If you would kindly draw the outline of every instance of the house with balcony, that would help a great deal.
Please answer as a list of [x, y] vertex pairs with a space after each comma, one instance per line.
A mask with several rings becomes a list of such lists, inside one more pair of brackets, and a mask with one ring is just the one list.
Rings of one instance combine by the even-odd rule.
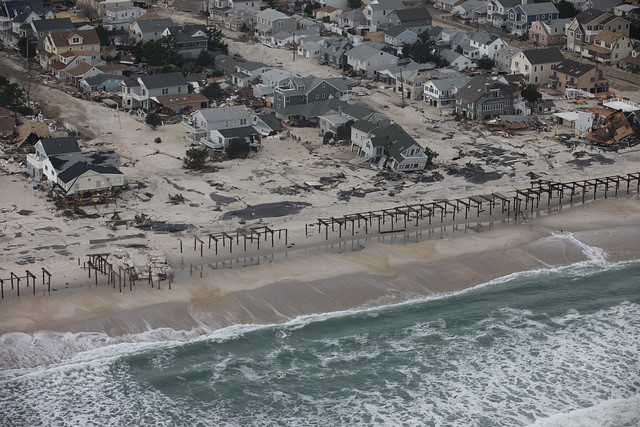
[[536, 46], [547, 47], [565, 45], [565, 27], [569, 24], [570, 20], [568, 19], [559, 19], [551, 22], [535, 21], [529, 30], [529, 40]]
[[558, 8], [551, 2], [542, 3], [520, 4], [510, 8], [507, 13], [507, 30], [512, 34], [520, 36], [527, 34], [530, 27], [535, 21], [550, 22], [556, 20], [559, 16]]
[[46, 178], [52, 173], [48, 164], [45, 171], [45, 160], [52, 156], [63, 154], [80, 152], [81, 150], [75, 137], [59, 137], [57, 138], [44, 138], [39, 140], [35, 145], [33, 154], [27, 154], [27, 173], [32, 180], [39, 181]]
[[459, 74], [453, 76], [428, 80], [424, 85], [423, 92], [423, 100], [430, 106], [437, 108], [452, 108], [455, 104], [455, 94], [471, 80], [471, 78], [458, 73]]
[[566, 49], [579, 54], [582, 50], [583, 46], [593, 44], [594, 38], [602, 31], [610, 31], [616, 33], [620, 33], [628, 37], [630, 33], [630, 22], [623, 18], [615, 16], [609, 13], [593, 9], [587, 9], [582, 12], [573, 18], [567, 26], [565, 31], [566, 39]]
[[476, 76], [469, 81], [466, 85], [459, 89], [455, 95], [455, 102], [454, 111], [461, 116], [473, 120], [483, 120], [491, 117], [503, 115], [514, 115], [513, 98], [513, 87], [490, 77]]
[[207, 29], [205, 25], [197, 24], [185, 24], [166, 28], [161, 34], [163, 36], [171, 36], [175, 37], [176, 43], [177, 53], [187, 59], [195, 59], [203, 52], [207, 52], [208, 38]]
[[426, 169], [428, 158], [424, 149], [399, 125], [394, 123], [387, 126], [363, 120], [358, 120], [351, 127], [351, 149], [356, 149], [363, 158], [360, 163], [368, 162], [397, 172], [407, 172]]
[[293, 106], [314, 103], [334, 99], [347, 102], [348, 98], [349, 79], [337, 77], [331, 78], [321, 78], [311, 75], [304, 78], [298, 77], [290, 77], [285, 83], [274, 88], [274, 107], [277, 112], [286, 110]]
[[188, 82], [181, 72], [173, 72], [169, 73], [140, 76], [135, 79], [130, 79], [124, 80], [121, 84], [122, 107], [128, 109], [138, 109], [136, 108], [148, 109], [153, 106], [152, 98], [157, 96], [188, 94]]
[[297, 29], [297, 24], [296, 19], [274, 9], [267, 8], [256, 15], [256, 25], [254, 31], [256, 37], [263, 41], [269, 41], [271, 36], [272, 35], [284, 31], [293, 31]]
[[507, 28], [508, 12], [511, 8], [521, 4], [521, 0], [490, 0], [486, 2], [487, 14], [487, 22], [494, 26], [494, 27], [506, 29]]
[[594, 37], [593, 44], [588, 45], [583, 47], [581, 51], [581, 56], [592, 60], [602, 64], [609, 65], [616, 64], [626, 57], [630, 55], [633, 50], [633, 45], [628, 37], [621, 33], [615, 33], [608, 30], [604, 30]]
[[143, 15], [147, 12], [145, 9], [139, 7], [128, 5], [124, 5], [113, 9], [106, 10], [103, 17], [103, 24], [104, 28], [110, 31], [119, 31], [128, 30], [132, 21]]
[[527, 83], [539, 86], [548, 84], [550, 82], [549, 78], [552, 73], [552, 67], [564, 61], [565, 59], [560, 50], [556, 47], [549, 47], [551, 48], [525, 50], [520, 52], [512, 59], [511, 74], [521, 74], [525, 76]]
[[593, 64], [581, 63], [570, 59], [567, 59], [552, 67], [552, 72], [550, 79], [552, 88], [564, 92], [569, 88], [576, 89], [595, 94], [604, 93], [608, 92], [609, 88], [608, 80], [604, 76], [603, 71]]
[[183, 126], [184, 134], [187, 141], [193, 144], [201, 144], [211, 146], [218, 144], [218, 139], [211, 139], [212, 132], [217, 131], [233, 129], [244, 128], [250, 125], [251, 121], [249, 113], [244, 106], [226, 106], [224, 107], [199, 109], [184, 119]]
[[401, 0], [374, 0], [363, 9], [363, 14], [367, 20], [367, 24], [370, 28], [371, 31], [377, 31], [378, 27], [389, 25], [389, 15], [394, 11], [400, 9], [404, 9], [405, 7]]
[[248, 87], [251, 81], [256, 79], [265, 72], [272, 68], [261, 62], [247, 61], [235, 64], [235, 71], [231, 74], [233, 86], [234, 85], [240, 88]]

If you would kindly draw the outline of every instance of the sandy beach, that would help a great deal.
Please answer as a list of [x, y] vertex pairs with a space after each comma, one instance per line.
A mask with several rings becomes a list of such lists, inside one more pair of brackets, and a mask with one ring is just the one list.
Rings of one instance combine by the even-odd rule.
[[[414, 100], [402, 107], [392, 89], [379, 86], [367, 89], [368, 96], [353, 100], [383, 112], [406, 129], [422, 145], [438, 152], [436, 168], [421, 173], [385, 179], [377, 169], [356, 166], [356, 155], [348, 145], [324, 145], [316, 128], [288, 128], [281, 138], [264, 140], [262, 149], [247, 159], [210, 163], [203, 172], [191, 172], [181, 167], [187, 144], [181, 124], [166, 124], [153, 131], [134, 115], [71, 96], [47, 81], [34, 89], [32, 100], [40, 102], [53, 136], [77, 133], [82, 150], [115, 149], [120, 156], [121, 169], [135, 189], [124, 192], [114, 204], [85, 207], [86, 216], [67, 218], [24, 175], [25, 165], [4, 151], [1, 162], [0, 275], [4, 282], [5, 298], [0, 301], [0, 333], [48, 329], [102, 331], [115, 335], [161, 327], [178, 329], [215, 328], [241, 322], [274, 322], [305, 314], [368, 306], [458, 290], [518, 271], [564, 265], [588, 258], [573, 238], [551, 235], [563, 229], [583, 243], [603, 249], [610, 260], [634, 258], [638, 253], [639, 207], [637, 197], [600, 201], [515, 225], [511, 223], [476, 226], [431, 230], [420, 228], [416, 243], [396, 244], [404, 237], [387, 235], [383, 241], [359, 234], [340, 243], [334, 233], [328, 242], [321, 233], [305, 234], [305, 229], [319, 219], [431, 201], [510, 191], [528, 187], [533, 178], [561, 182], [637, 172], [640, 152], [637, 147], [605, 152], [575, 138], [567, 142], [557, 136], [570, 131], [549, 121], [549, 131], [525, 131], [509, 136], [472, 123], [459, 123], [449, 114]], [[113, 289], [101, 275], [97, 286], [83, 268], [88, 254], [107, 253], [115, 265], [130, 256], [143, 258], [153, 251], [165, 255], [175, 275], [171, 291], [166, 280], [152, 288], [141, 279], [133, 291]], [[232, 233], [257, 227], [288, 229], [287, 245], [280, 238], [275, 248], [230, 255], [212, 257], [207, 235], [224, 232]], [[230, 41], [231, 52], [276, 66], [284, 64], [292, 71], [328, 76], [338, 72], [304, 58], [289, 63], [287, 51]], [[186, 228], [177, 234], [131, 227], [134, 216], [145, 214], [157, 222]], [[38, 278], [35, 297], [22, 279], [20, 299], [7, 281], [11, 272], [24, 276], [27, 269]], [[0, 61], [3, 73], [19, 79], [21, 66], [3, 52]], [[40, 268], [52, 272], [52, 294], [44, 296]], [[204, 239], [205, 257], [193, 248], [194, 236]], [[556, 99], [560, 112], [577, 108], [568, 100]], [[305, 187], [305, 182], [326, 179], [331, 183], [321, 188]], [[182, 194], [185, 203], [170, 203], [169, 195]], [[638, 92], [617, 92], [638, 102]], [[580, 108], [597, 107], [596, 99]], [[115, 213], [124, 223], [112, 222]]]
[[[517, 272], [558, 267], [582, 261], [599, 262], [615, 262], [637, 258], [640, 248], [640, 200], [633, 198], [599, 201], [521, 223], [497, 223], [479, 232], [472, 229], [435, 233], [430, 239], [400, 244], [391, 242], [361, 241], [361, 250], [332, 254], [329, 246], [312, 247], [288, 259], [244, 267], [214, 270], [210, 264], [199, 265], [194, 269], [178, 267], [172, 289], [168, 291], [166, 281], [160, 290], [139, 282], [132, 293], [105, 286], [94, 287], [84, 274], [75, 276], [85, 285], [69, 289], [61, 289], [49, 296], [28, 296], [3, 300], [0, 315], [0, 333], [17, 331], [30, 332], [41, 330], [102, 332], [114, 336], [141, 332], [159, 328], [211, 330], [240, 323], [252, 324], [281, 322], [303, 315], [394, 303], [437, 294], [457, 291]], [[604, 259], [598, 260], [592, 248], [603, 250]]]

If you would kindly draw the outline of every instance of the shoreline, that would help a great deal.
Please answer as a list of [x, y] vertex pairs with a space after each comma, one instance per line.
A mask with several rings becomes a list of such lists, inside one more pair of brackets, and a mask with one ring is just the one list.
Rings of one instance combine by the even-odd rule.
[[378, 243], [369, 241], [359, 251], [338, 253], [324, 252], [320, 246], [306, 251], [306, 255], [248, 267], [215, 270], [215, 274], [201, 277], [182, 274], [169, 292], [164, 281], [162, 291], [139, 284], [133, 293], [120, 293], [104, 285], [94, 289], [83, 288], [46, 297], [40, 296], [1, 301], [0, 333], [48, 331], [69, 332], [101, 332], [113, 337], [139, 333], [161, 328], [170, 328], [178, 331], [213, 330], [237, 324], [257, 323], [261, 324], [280, 323], [299, 316], [347, 310], [402, 302], [421, 297], [458, 291], [518, 272], [569, 265], [590, 259], [584, 252], [587, 246], [603, 249], [609, 262], [635, 259], [640, 252], [640, 199], [634, 198], [604, 200], [528, 220], [521, 224], [498, 224], [486, 231], [453, 233], [448, 239], [433, 238], [411, 243]]

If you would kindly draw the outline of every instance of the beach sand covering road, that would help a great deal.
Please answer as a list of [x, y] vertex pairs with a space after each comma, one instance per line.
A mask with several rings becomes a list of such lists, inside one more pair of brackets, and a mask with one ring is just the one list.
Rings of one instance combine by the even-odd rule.
[[[357, 101], [383, 111], [425, 146], [439, 153], [437, 168], [424, 174], [401, 176], [393, 180], [381, 179], [376, 170], [354, 166], [349, 146], [323, 145], [317, 129], [289, 129], [290, 138], [265, 140], [261, 151], [244, 160], [225, 161], [202, 173], [182, 169], [182, 158], [187, 148], [180, 125], [161, 126], [154, 131], [132, 115], [73, 97], [51, 87], [39, 86], [32, 97], [42, 105], [46, 114], [80, 133], [82, 149], [114, 148], [122, 156], [122, 170], [130, 182], [140, 182], [144, 188], [124, 193], [117, 203], [85, 208], [91, 218], [67, 219], [21, 174], [0, 176], [2, 192], [0, 239], [4, 244], [0, 262], [3, 278], [10, 272], [45, 266], [54, 274], [56, 292], [51, 297], [2, 300], [3, 331], [63, 328], [71, 322], [105, 316], [112, 320], [78, 324], [74, 328], [105, 328], [114, 333], [147, 327], [142, 317], [128, 325], [115, 322], [114, 311], [136, 317], [129, 310], [172, 302], [169, 311], [181, 311], [174, 320], [144, 311], [154, 322], [178, 328], [193, 323], [187, 307], [197, 307], [198, 315], [214, 326], [236, 321], [272, 321], [276, 313], [246, 301], [261, 292], [255, 301], [282, 301], [277, 307], [284, 316], [370, 304], [381, 299], [405, 299], [415, 295], [448, 290], [433, 284], [416, 290], [406, 276], [393, 286], [381, 278], [398, 276], [394, 259], [410, 256], [406, 249], [368, 247], [362, 252], [338, 256], [315, 251], [313, 257], [225, 271], [196, 263], [195, 274], [187, 274], [190, 262], [181, 265], [176, 235], [115, 226], [109, 221], [116, 211], [123, 220], [144, 214], [154, 221], [186, 225], [189, 230], [181, 235], [186, 245], [193, 244], [189, 237], [259, 226], [291, 229], [290, 244], [308, 246], [303, 228], [318, 219], [394, 206], [510, 190], [528, 186], [532, 176], [561, 182], [637, 171], [640, 157], [637, 147], [606, 153], [581, 143], [567, 144], [554, 137], [564, 129], [510, 136], [492, 134], [477, 123], [458, 123], [452, 117], [415, 100], [402, 107], [393, 91], [376, 86]], [[537, 241], [544, 235], [524, 228], [508, 228], [496, 235], [465, 237], [450, 243], [428, 242], [416, 254], [428, 262], [442, 263], [454, 289], [519, 269], [535, 266], [534, 257], [547, 262], [568, 263], [581, 258], [580, 252], [568, 243], [521, 261], [505, 262], [487, 271], [489, 257], [462, 261], [471, 248], [477, 251], [507, 249]], [[109, 253], [119, 257], [142, 246], [167, 253], [176, 272], [184, 272], [171, 291], [138, 286], [130, 295], [104, 287], [88, 290], [90, 282], [77, 262], [91, 252]], [[336, 71], [307, 59], [288, 60], [289, 52], [255, 44], [231, 43], [231, 50], [252, 59], [286, 67], [301, 74], [336, 75]], [[616, 208], [603, 224], [638, 227], [636, 201], [598, 203]], [[607, 207], [561, 214], [554, 228], [594, 229], [593, 223], [580, 228], [583, 211], [590, 223]], [[252, 207], [279, 206], [295, 204], [295, 211], [251, 215]], [[304, 183], [341, 176], [323, 189], [308, 188]], [[365, 286], [356, 277], [364, 272], [376, 276]], [[16, 66], [7, 57], [1, 56], [3, 69]], [[184, 203], [171, 204], [169, 196], [183, 195]], [[511, 261], [526, 252], [509, 251]], [[327, 285], [326, 277], [346, 278]], [[625, 94], [637, 100], [637, 92]], [[356, 193], [365, 197], [343, 197]], [[159, 135], [163, 143], [153, 143]], [[626, 213], [620, 218], [617, 208]], [[239, 217], [232, 212], [247, 212]], [[238, 307], [250, 307], [253, 313]], [[564, 109], [576, 107], [566, 103]]]

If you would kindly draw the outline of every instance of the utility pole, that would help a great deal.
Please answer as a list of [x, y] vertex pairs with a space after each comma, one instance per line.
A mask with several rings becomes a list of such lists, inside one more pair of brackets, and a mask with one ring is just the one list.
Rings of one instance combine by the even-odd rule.
[[294, 63], [296, 58], [296, 54], [297, 48], [295, 38], [295, 32], [294, 30], [293, 37], [293, 61]]
[[403, 107], [405, 103], [404, 100], [404, 84], [402, 71], [402, 67], [400, 67], [400, 80], [401, 98], [401, 103]]

